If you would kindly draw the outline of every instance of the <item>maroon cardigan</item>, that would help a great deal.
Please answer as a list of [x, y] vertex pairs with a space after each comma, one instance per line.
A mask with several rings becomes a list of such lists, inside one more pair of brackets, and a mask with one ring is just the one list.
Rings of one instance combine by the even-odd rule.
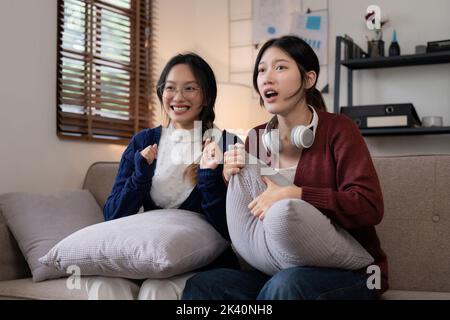
[[[328, 217], [342, 226], [371, 254], [381, 271], [381, 293], [388, 289], [388, 270], [387, 257], [381, 248], [379, 239], [374, 226], [381, 222], [384, 210], [382, 194], [377, 174], [367, 147], [358, 128], [348, 116], [317, 111], [319, 120], [313, 145], [308, 149], [304, 149], [298, 163], [294, 181], [295, 185], [302, 188], [301, 198], [315, 207]], [[245, 144], [246, 152], [257, 153], [253, 155], [269, 164], [270, 162], [262, 143], [258, 143], [250, 149], [248, 137]], [[258, 133], [259, 141], [266, 125], [265, 123], [253, 129]], [[365, 269], [360, 271], [367, 275]]]

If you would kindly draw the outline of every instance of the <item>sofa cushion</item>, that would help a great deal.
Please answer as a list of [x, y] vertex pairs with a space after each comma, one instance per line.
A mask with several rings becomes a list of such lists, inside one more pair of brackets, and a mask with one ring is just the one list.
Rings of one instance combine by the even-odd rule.
[[38, 258], [44, 255], [59, 241], [72, 233], [86, 226], [103, 221], [103, 215], [97, 203], [89, 191], [85, 190], [64, 191], [54, 195], [48, 195], [29, 193], [11, 193], [0, 195], [0, 204], [4, 218], [29, 266], [32, 273], [33, 281], [39, 281], [67, 276], [64, 271], [55, 270], [39, 263]]
[[391, 289], [411, 291], [450, 292], [450, 178], [450, 156], [406, 156], [404, 157], [374, 157], [374, 162], [380, 181], [383, 193], [385, 213], [382, 222], [377, 227], [377, 232], [380, 238], [382, 248], [386, 252], [389, 266], [389, 285]]
[[[67, 279], [58, 279], [39, 282], [40, 283], [33, 282], [32, 278], [28, 278], [4, 281], [0, 281], [0, 299], [25, 299], [48, 300], [87, 300], [88, 296], [86, 288], [86, 282], [90, 277], [80, 277], [79, 287], [77, 286], [67, 286]], [[68, 289], [72, 287], [74, 289]]]
[[111, 193], [112, 189], [119, 166], [119, 162], [96, 162], [90, 166], [86, 174], [85, 179], [83, 185], [83, 189], [89, 190], [97, 201], [100, 207], [103, 208], [107, 198]]
[[[262, 163], [256, 164], [249, 164], [230, 179], [227, 195], [227, 218], [230, 235], [235, 249], [251, 266], [267, 274], [272, 275], [283, 269], [295, 266], [307, 266], [332, 267], [356, 270], [367, 266], [375, 260], [370, 255], [349, 233], [339, 226], [334, 224], [324, 215], [310, 204], [300, 199], [286, 199], [274, 203], [266, 213], [265, 217], [262, 221], [252, 215], [248, 207], [249, 203], [267, 189], [261, 178], [261, 173], [268, 172], [268, 167]], [[278, 175], [273, 175], [268, 178], [285, 184]]]
[[381, 297], [382, 300], [450, 300], [450, 292], [441, 292], [419, 291], [414, 291], [392, 290], [387, 290]]
[[21, 278], [26, 278], [31, 276], [30, 270], [25, 260], [23, 255], [20, 250], [17, 243], [6, 224], [0, 222], [0, 280], [9, 280]]
[[151, 211], [101, 223], [80, 230], [64, 239], [56, 245], [43, 257], [38, 261], [63, 271], [71, 265], [77, 265], [80, 269], [82, 275], [97, 275], [135, 279], [156, 278], [165, 278], [187, 272], [207, 265], [220, 255], [229, 244], [220, 235], [205, 219], [203, 215], [185, 210], [175, 209], [163, 209]]

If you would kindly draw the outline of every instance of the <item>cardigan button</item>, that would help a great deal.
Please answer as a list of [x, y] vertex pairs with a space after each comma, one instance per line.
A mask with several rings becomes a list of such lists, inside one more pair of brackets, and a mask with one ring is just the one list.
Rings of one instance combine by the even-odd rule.
[[440, 216], [439, 215], [435, 215], [432, 217], [432, 221], [436, 223], [440, 221]]

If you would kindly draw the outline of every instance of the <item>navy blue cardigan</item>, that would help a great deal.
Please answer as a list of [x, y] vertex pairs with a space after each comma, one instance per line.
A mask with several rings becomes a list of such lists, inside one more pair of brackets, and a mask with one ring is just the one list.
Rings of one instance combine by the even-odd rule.
[[[143, 205], [144, 211], [160, 209], [151, 198], [150, 191], [156, 166], [157, 159], [150, 165], [140, 153], [147, 146], [159, 143], [161, 135], [162, 126], [143, 130], [134, 136], [124, 152], [121, 159], [118, 171], [112, 191], [104, 205], [103, 212], [105, 220], [110, 220], [136, 214]], [[226, 195], [227, 187], [222, 178], [223, 165], [221, 164], [215, 169], [198, 169], [198, 182], [191, 193], [179, 208], [203, 214], [207, 220], [225, 239], [230, 240], [226, 219]], [[227, 150], [227, 144], [242, 143], [239, 138], [223, 130], [220, 146], [223, 150]]]

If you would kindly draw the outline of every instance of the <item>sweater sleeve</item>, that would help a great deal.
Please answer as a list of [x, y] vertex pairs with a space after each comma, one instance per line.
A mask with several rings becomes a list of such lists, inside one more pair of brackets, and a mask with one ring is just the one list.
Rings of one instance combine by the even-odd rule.
[[105, 220], [111, 220], [131, 215], [137, 213], [143, 204], [145, 195], [150, 192], [152, 178], [154, 173], [156, 160], [150, 166], [145, 158], [140, 154], [141, 149], [137, 140], [143, 136], [135, 136], [127, 147], [122, 156], [118, 171], [112, 191], [107, 200], [103, 208], [103, 212]]
[[338, 222], [347, 229], [351, 229], [376, 225], [382, 220], [384, 208], [381, 187], [370, 154], [363, 138], [357, 126], [350, 120], [342, 116], [335, 119], [335, 125], [330, 126], [328, 134], [330, 147], [335, 161], [336, 189], [305, 186], [302, 186], [302, 199], [319, 209], [331, 219]]
[[198, 189], [200, 190], [202, 197], [202, 204], [201, 202], [202, 209], [208, 221], [226, 240], [230, 240], [227, 224], [226, 215], [226, 199], [227, 187], [222, 178], [223, 165], [219, 165], [216, 169], [198, 169]]

